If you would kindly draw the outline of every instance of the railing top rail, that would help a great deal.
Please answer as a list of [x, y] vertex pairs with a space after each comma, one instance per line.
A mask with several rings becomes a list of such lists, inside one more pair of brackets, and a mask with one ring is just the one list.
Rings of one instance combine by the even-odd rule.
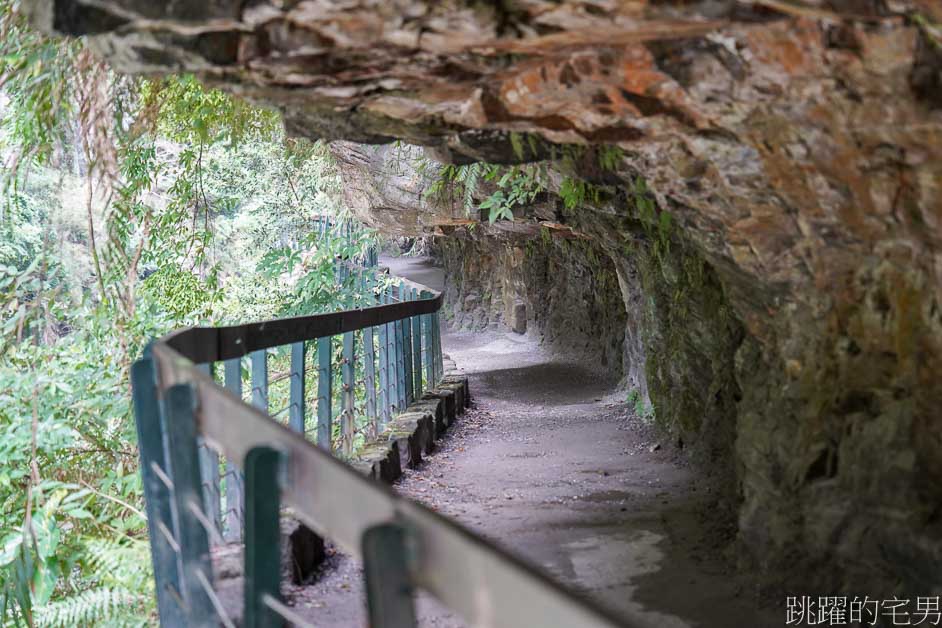
[[282, 345], [324, 337], [384, 324], [408, 317], [436, 312], [442, 307], [442, 293], [416, 283], [401, 279], [401, 285], [419, 290], [420, 298], [414, 301], [405, 301], [362, 308], [314, 315], [285, 318], [238, 325], [215, 327], [191, 327], [173, 332], [156, 341], [173, 348], [175, 352], [196, 364], [225, 360], [244, 356], [254, 351]]

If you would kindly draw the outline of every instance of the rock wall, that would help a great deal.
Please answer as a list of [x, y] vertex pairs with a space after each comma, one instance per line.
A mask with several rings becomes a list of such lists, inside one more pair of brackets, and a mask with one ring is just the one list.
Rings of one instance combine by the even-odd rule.
[[592, 240], [554, 239], [547, 233], [542, 237], [514, 241], [498, 237], [456, 237], [436, 239], [433, 246], [446, 271], [445, 318], [458, 329], [479, 330], [487, 328], [499, 328], [532, 335], [560, 354], [561, 359], [582, 363], [615, 381], [623, 378], [623, 349], [627, 318], [615, 267], [610, 258]]
[[[938, 578], [938, 507], [931, 457], [933, 421], [919, 418], [914, 397], [935, 394], [937, 382], [923, 379], [927, 389], [906, 389], [894, 383], [920, 371], [896, 373], [898, 348], [914, 351], [912, 368], [932, 352], [939, 314], [931, 299], [913, 310], [910, 300], [932, 292], [927, 283], [914, 291], [906, 282], [924, 275], [911, 268], [907, 272], [877, 256], [862, 259], [852, 281], [841, 289], [862, 291], [843, 316], [824, 316], [814, 310], [829, 303], [789, 300], [776, 290], [758, 291], [749, 276], [713, 262], [686, 227], [672, 223], [666, 231], [641, 209], [626, 172], [616, 174], [625, 182], [599, 202], [568, 210], [558, 194], [562, 174], [553, 175], [548, 196], [522, 211], [512, 223], [489, 226], [467, 218], [456, 204], [435, 202], [418, 191], [404, 202], [395, 186], [389, 195], [381, 183], [392, 150], [354, 146], [375, 156], [370, 164], [346, 157], [350, 145], [336, 145], [335, 152], [350, 190], [369, 189], [370, 194], [348, 197], [362, 217], [393, 233], [422, 223], [421, 232], [438, 234], [435, 246], [449, 272], [448, 312], [459, 327], [475, 329], [499, 324], [542, 335], [549, 343], [570, 342], [570, 354], [594, 356], [598, 362], [621, 364], [623, 379], [653, 411], [655, 422], [715, 477], [721, 490], [717, 506], [738, 519], [745, 560], [760, 567], [770, 584], [794, 583], [806, 590], [932, 590]], [[419, 190], [428, 188], [437, 167], [409, 165], [396, 156], [397, 169]], [[611, 331], [623, 324], [624, 333], [606, 332], [604, 337], [623, 339], [622, 348], [593, 342], [585, 320]], [[743, 313], [766, 307], [759, 336]], [[428, 159], [413, 149], [413, 160]], [[588, 286], [581, 296], [572, 286]]]
[[[569, 209], [554, 200], [559, 180], [530, 212], [493, 226], [494, 232], [535, 238], [542, 227], [591, 241], [614, 261], [626, 309], [643, 315], [627, 317], [628, 376], [642, 380], [664, 428], [700, 441], [735, 468], [740, 536], [746, 554], [779, 581], [796, 581], [807, 592], [925, 595], [942, 587], [942, 339], [942, 5], [935, 0], [709, 1], [443, 3], [423, 1], [145, 3], [135, 0], [22, 0], [41, 29], [84, 36], [121, 71], [141, 73], [196, 72], [206, 81], [283, 110], [289, 132], [310, 137], [385, 144], [396, 138], [427, 147], [432, 161], [513, 163], [558, 157], [563, 148], [585, 147], [573, 168], [578, 179], [606, 187], [604, 198]], [[371, 183], [355, 200], [377, 224], [447, 236], [478, 220], [453, 206], [433, 206], [421, 193], [423, 172], [397, 177], [396, 196]], [[654, 194], [655, 215], [633, 193], [640, 178]], [[602, 169], [599, 144], [622, 149], [618, 163]]]

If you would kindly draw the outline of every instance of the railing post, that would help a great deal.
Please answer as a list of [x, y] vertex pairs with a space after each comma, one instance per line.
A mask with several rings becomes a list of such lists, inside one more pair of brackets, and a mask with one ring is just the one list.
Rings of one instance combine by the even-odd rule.
[[266, 603], [265, 598], [269, 597], [280, 602], [280, 494], [279, 475], [282, 465], [283, 455], [274, 449], [260, 445], [249, 450], [245, 457], [246, 506], [244, 565], [244, 627], [249, 628], [272, 628], [282, 626], [283, 622], [277, 613]]
[[[422, 352], [421, 329], [421, 316], [414, 316], [409, 319], [411, 330], [413, 359], [412, 357], [412, 375], [414, 382], [414, 399], [418, 399], [422, 397], [423, 392], [422, 375]], [[412, 289], [412, 300], [418, 300], [419, 298], [417, 290]]]
[[[404, 399], [403, 410], [415, 399], [413, 380], [411, 318], [407, 317], [402, 319], [400, 323], [402, 332], [403, 362]], [[413, 301], [411, 289], [401, 285], [399, 289], [402, 301]]]
[[318, 399], [317, 409], [318, 413], [317, 434], [317, 445], [330, 452], [332, 448], [332, 336], [317, 338], [318, 364]]
[[162, 415], [165, 432], [165, 451], [173, 484], [172, 510], [177, 543], [179, 547], [179, 567], [187, 626], [214, 626], [214, 609], [205, 586], [212, 581], [212, 576], [208, 537], [209, 529], [206, 525], [205, 511], [202, 496], [197, 447], [197, 426], [195, 418], [195, 399], [192, 385], [178, 384], [167, 389], [162, 400]]
[[[242, 539], [243, 509], [244, 500], [243, 493], [243, 474], [239, 467], [231, 460], [227, 460], [225, 477], [226, 481], [226, 491], [225, 530], [224, 539], [228, 542], [238, 542]], [[224, 362], [224, 382], [226, 389], [238, 398], [242, 400], [242, 381], [241, 358], [233, 358]]]
[[354, 424], [354, 387], [355, 365], [355, 332], [346, 332], [343, 336], [343, 348], [341, 376], [342, 380], [342, 399], [341, 432], [342, 445], [341, 449], [344, 456], [350, 457], [353, 452]]
[[289, 400], [289, 428], [303, 436], [305, 432], [305, 369], [306, 347], [305, 341], [292, 343], [291, 356]]
[[160, 475], [170, 478], [164, 454], [164, 438], [157, 398], [156, 380], [153, 359], [147, 356], [131, 365], [132, 396], [141, 461], [140, 465], [144, 494], [159, 617], [162, 625], [167, 626], [183, 625], [184, 619], [183, 610], [173, 598], [181, 596], [180, 575], [174, 550], [167, 536], [173, 536], [173, 522], [171, 500], [171, 488], [162, 481]]
[[410, 559], [405, 530], [398, 524], [380, 524], [368, 528], [362, 535], [362, 548], [364, 575], [370, 628], [413, 628], [417, 625], [413, 597], [414, 586], [411, 581], [409, 570]]

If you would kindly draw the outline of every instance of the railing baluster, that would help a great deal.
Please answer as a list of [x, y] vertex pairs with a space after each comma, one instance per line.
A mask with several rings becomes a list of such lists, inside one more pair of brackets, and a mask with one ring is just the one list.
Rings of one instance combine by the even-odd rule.
[[[228, 542], [239, 542], [242, 537], [243, 513], [243, 475], [239, 467], [231, 460], [227, 460], [226, 473], [226, 491], [225, 530], [224, 539]], [[238, 398], [242, 400], [242, 380], [241, 357], [224, 361], [224, 381], [226, 389]]]
[[268, 397], [269, 399], [268, 386], [267, 351], [261, 350], [250, 353], [251, 369], [252, 404], [256, 407], [267, 413], [268, 411]]
[[[220, 483], [221, 485], [219, 457], [218, 453], [206, 445], [202, 438], [198, 438], [199, 461], [202, 480], [203, 499], [207, 510], [207, 514], [213, 523], [218, 533], [222, 527]], [[198, 369], [211, 378], [213, 377], [213, 363], [197, 364]], [[218, 535], [211, 538], [213, 541]]]
[[343, 455], [347, 457], [351, 456], [353, 452], [354, 424], [354, 384], [355, 362], [355, 332], [346, 332], [343, 336], [343, 359], [341, 372], [343, 393], [342, 400], [341, 430], [342, 448]]
[[[387, 380], [389, 388], [389, 394], [387, 400], [390, 417], [398, 412], [399, 402], [398, 364], [396, 347], [397, 343], [396, 338], [398, 337], [397, 330], [395, 323], [391, 322], [386, 324], [387, 330]], [[385, 303], [393, 303], [391, 292], [392, 288], [388, 286], [385, 292]]]
[[277, 450], [260, 445], [249, 450], [245, 459], [246, 495], [247, 500], [246, 507], [244, 564], [244, 625], [248, 628], [272, 628], [283, 625], [278, 615], [264, 601], [265, 596], [270, 596], [280, 601], [280, 488], [278, 479], [283, 456]]
[[332, 448], [332, 337], [317, 338], [318, 364], [318, 399], [317, 410], [318, 414], [317, 433], [317, 444], [330, 452]]
[[425, 370], [427, 387], [430, 389], [434, 388], [436, 383], [435, 379], [434, 362], [433, 321], [431, 314], [425, 314], [421, 316], [424, 329], [425, 341]]
[[[405, 407], [405, 376], [403, 354], [403, 341], [402, 322], [401, 319], [393, 322], [395, 331], [394, 338], [396, 385], [396, 408], [397, 412], [402, 412]], [[400, 285], [397, 289], [397, 300], [402, 301], [402, 290]]]
[[212, 575], [207, 531], [193, 511], [205, 512], [204, 508], [197, 447], [197, 425], [195, 417], [195, 401], [192, 386], [188, 384], [177, 384], [165, 390], [161, 408], [165, 435], [165, 452], [174, 486], [172, 504], [175, 536], [179, 545], [179, 567], [187, 626], [210, 626], [214, 624], [214, 608], [199, 580], [199, 570], [211, 581]]
[[[390, 421], [390, 382], [388, 366], [388, 325], [382, 324], [377, 327], [379, 338], [379, 379], [380, 383], [379, 398], [379, 425], [376, 432], [382, 431], [382, 428]], [[378, 297], [379, 303], [383, 303], [383, 296], [381, 293]]]
[[441, 329], [438, 311], [431, 314], [433, 325], [433, 345], [435, 349], [434, 355], [436, 360], [434, 362], [436, 374], [434, 385], [437, 385], [439, 381], [443, 376], [443, 357], [441, 345]]
[[[414, 392], [412, 357], [412, 344], [411, 323], [409, 318], [404, 318], [400, 322], [402, 332], [403, 364], [404, 397], [403, 410], [415, 399]], [[400, 284], [399, 290], [402, 301], [412, 301], [412, 290]]]
[[174, 550], [159, 532], [161, 526], [173, 530], [170, 490], [155, 473], [154, 465], [168, 475], [163, 442], [164, 437], [158, 404], [154, 365], [152, 357], [146, 357], [132, 364], [131, 375], [133, 405], [137, 428], [145, 502], [159, 617], [162, 625], [169, 626], [183, 625], [184, 619], [181, 609], [172, 598], [181, 591], [180, 575]]
[[377, 434], [376, 382], [374, 346], [373, 327], [365, 327], [362, 333], [364, 348], [364, 383], [366, 390], [366, 414], [369, 426], [369, 436], [372, 437]]
[[[408, 325], [410, 329], [412, 348], [412, 376], [414, 383], [414, 399], [420, 399], [423, 393], [422, 374], [422, 351], [421, 328], [421, 320], [419, 316], [413, 316], [408, 319]], [[417, 290], [412, 289], [411, 294], [412, 300], [419, 300], [419, 294]]]
[[305, 371], [306, 345], [304, 341], [292, 343], [291, 354], [289, 404], [289, 428], [303, 435], [305, 434]]

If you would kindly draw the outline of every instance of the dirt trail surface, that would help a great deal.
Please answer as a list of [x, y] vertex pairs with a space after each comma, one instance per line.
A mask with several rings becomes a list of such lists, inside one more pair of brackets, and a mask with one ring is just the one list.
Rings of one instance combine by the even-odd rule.
[[[575, 592], [587, 596], [625, 616], [630, 625], [670, 628], [695, 627], [782, 626], [785, 607], [758, 610], [750, 585], [720, 555], [728, 539], [707, 517], [714, 502], [709, 488], [670, 446], [661, 446], [645, 423], [624, 403], [624, 393], [613, 394], [614, 383], [581, 365], [568, 363], [539, 346], [535, 340], [509, 333], [444, 333], [443, 348], [469, 376], [474, 403], [419, 469], [407, 471], [397, 490], [466, 525], [470, 529], [546, 571]], [[360, 567], [354, 560], [336, 553], [315, 585], [294, 590], [294, 607], [318, 626], [366, 626]], [[440, 290], [443, 274], [421, 258], [383, 259], [393, 273]], [[462, 620], [424, 595], [418, 601], [421, 626], [463, 626]]]

